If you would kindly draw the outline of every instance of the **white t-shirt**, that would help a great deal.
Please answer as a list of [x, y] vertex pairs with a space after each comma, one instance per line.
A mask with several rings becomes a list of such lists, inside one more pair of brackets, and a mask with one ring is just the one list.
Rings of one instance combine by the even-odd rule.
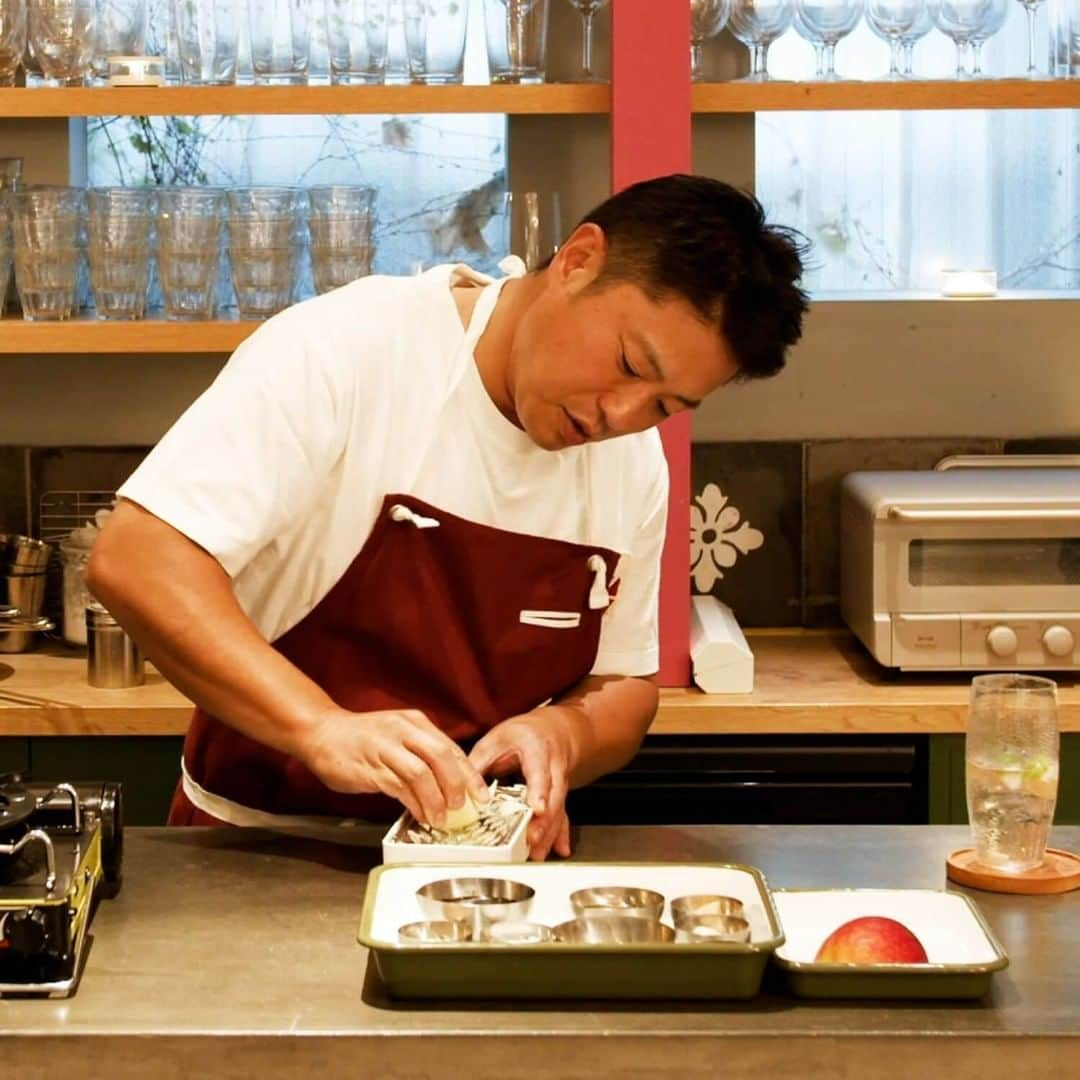
[[[364, 544], [386, 493], [410, 494], [465, 519], [507, 530], [603, 547], [620, 552], [618, 595], [604, 616], [594, 674], [646, 675], [658, 670], [657, 618], [660, 558], [665, 533], [668, 473], [657, 431], [552, 452], [541, 449], [499, 412], [482, 384], [471, 348], [482, 327], [475, 316], [466, 336], [450, 287], [471, 282], [496, 290], [501, 286], [463, 266], [441, 266], [414, 277], [370, 276], [281, 312], [241, 343], [212, 385], [184, 413], [119, 491], [193, 540], [216, 558], [231, 577], [240, 605], [270, 642], [277, 639], [310, 612], [343, 574]], [[481, 295], [475, 308], [490, 307], [496, 297]]]

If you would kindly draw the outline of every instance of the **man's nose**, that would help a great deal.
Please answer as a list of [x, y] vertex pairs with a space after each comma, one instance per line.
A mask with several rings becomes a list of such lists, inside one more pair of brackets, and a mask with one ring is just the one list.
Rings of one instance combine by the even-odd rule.
[[599, 403], [606, 434], [617, 435], [627, 434], [646, 429], [655, 422], [652, 390], [644, 385], [628, 385], [620, 388], [602, 396]]

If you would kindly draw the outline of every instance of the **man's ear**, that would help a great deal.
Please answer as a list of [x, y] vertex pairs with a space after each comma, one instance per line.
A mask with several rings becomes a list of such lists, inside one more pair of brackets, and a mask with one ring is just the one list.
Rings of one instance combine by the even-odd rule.
[[608, 247], [606, 237], [601, 227], [589, 221], [578, 226], [560, 247], [552, 262], [552, 268], [558, 281], [573, 292], [578, 292], [597, 279], [602, 271], [606, 261]]

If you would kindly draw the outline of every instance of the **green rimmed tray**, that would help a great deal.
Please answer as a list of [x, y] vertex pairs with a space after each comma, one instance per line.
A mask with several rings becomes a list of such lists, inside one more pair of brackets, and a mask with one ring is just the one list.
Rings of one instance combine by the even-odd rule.
[[[777, 889], [773, 895], [787, 939], [771, 960], [782, 972], [789, 990], [799, 997], [835, 999], [878, 998], [911, 999], [969, 999], [982, 997], [989, 991], [993, 974], [1008, 966], [1008, 957], [975, 903], [965, 894], [937, 890], [839, 889]], [[818, 945], [836, 928], [850, 919], [870, 915], [886, 916], [904, 924], [923, 942], [929, 963], [825, 963], [812, 960]]]
[[[396, 865], [377, 867], [369, 878], [357, 940], [371, 951], [378, 973], [392, 996], [404, 998], [746, 999], [758, 993], [769, 957], [784, 940], [773, 899], [762, 873], [754, 867], [734, 864], [580, 863], [570, 862], [508, 866], [504, 864]], [[396, 927], [422, 917], [413, 899], [418, 885], [452, 876], [503, 877], [534, 886], [537, 898], [528, 918], [550, 925], [572, 917], [568, 895], [577, 888], [616, 884], [655, 889], [668, 899], [662, 919], [670, 925], [670, 899], [695, 892], [718, 892], [743, 899], [751, 916], [752, 938], [748, 944], [682, 944], [596, 945], [542, 944], [515, 946], [486, 943], [402, 944], [396, 940]]]

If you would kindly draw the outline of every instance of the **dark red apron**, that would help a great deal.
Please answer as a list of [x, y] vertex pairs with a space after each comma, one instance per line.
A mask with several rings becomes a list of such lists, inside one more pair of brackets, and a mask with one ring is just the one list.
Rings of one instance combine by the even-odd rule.
[[[356, 712], [398, 708], [418, 708], [459, 744], [479, 737], [502, 720], [534, 708], [573, 686], [591, 670], [618, 556], [613, 551], [507, 531], [467, 521], [407, 495], [387, 495], [373, 529], [347, 571], [314, 609], [272, 645], [344, 707]], [[281, 815], [322, 815], [378, 821], [392, 819], [402, 811], [399, 803], [383, 795], [342, 795], [327, 788], [299, 760], [260, 744], [197, 708], [184, 745], [184, 767], [189, 777], [202, 789], [243, 807]], [[174, 825], [213, 823], [214, 817], [194, 807], [180, 785], [168, 819]]]

